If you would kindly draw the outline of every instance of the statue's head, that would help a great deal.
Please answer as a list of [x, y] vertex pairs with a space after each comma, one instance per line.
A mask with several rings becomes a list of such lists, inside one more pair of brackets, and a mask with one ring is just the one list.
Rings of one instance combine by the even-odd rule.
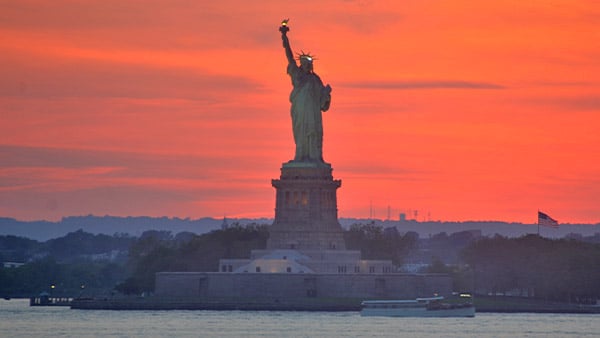
[[310, 55], [310, 53], [306, 53], [302, 52], [303, 53], [299, 54], [298, 59], [300, 62], [300, 66], [302, 70], [306, 73], [311, 73], [313, 70], [313, 66], [314, 56]]

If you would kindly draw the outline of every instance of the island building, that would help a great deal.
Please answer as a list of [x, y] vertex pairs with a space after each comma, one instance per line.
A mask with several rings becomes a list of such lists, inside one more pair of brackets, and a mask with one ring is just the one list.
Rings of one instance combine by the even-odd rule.
[[248, 300], [261, 300], [265, 302], [302, 301], [309, 299], [346, 299], [359, 301], [366, 299], [403, 299], [451, 293], [451, 278], [443, 274], [410, 274], [400, 273], [390, 260], [362, 260], [360, 251], [346, 249], [342, 228], [338, 220], [337, 191], [341, 185], [341, 180], [333, 178], [331, 165], [323, 161], [322, 150], [322, 140], [323, 130], [321, 113], [329, 109], [331, 97], [331, 87], [323, 84], [313, 70], [313, 56], [303, 53], [298, 56], [299, 65], [292, 53], [287, 34], [289, 29], [285, 20], [280, 29], [288, 63], [287, 71], [294, 87], [290, 96], [293, 131], [296, 147], [294, 159], [282, 164], [280, 178], [271, 182], [276, 191], [275, 219], [269, 230], [266, 250], [252, 250], [251, 257], [240, 259], [220, 259], [218, 272], [160, 272], [156, 274], [155, 295], [167, 297], [184, 297], [188, 299], [241, 301]]

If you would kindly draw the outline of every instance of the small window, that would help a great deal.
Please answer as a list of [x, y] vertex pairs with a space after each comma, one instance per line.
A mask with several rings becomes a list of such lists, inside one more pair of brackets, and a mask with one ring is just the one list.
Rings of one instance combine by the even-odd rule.
[[227, 266], [226, 265], [222, 265], [221, 270], [222, 272], [226, 272], [227, 270]]
[[233, 268], [232, 265], [228, 265], [228, 272], [232, 272]]
[[308, 205], [308, 196], [307, 192], [303, 191], [302, 193], [301, 191], [301, 204], [304, 206]]
[[256, 266], [256, 269], [255, 269], [258, 274], [259, 272], [260, 274], [261, 270], [260, 266]]
[[291, 273], [292, 271], [291, 267], [287, 267], [286, 270], [288, 273]]

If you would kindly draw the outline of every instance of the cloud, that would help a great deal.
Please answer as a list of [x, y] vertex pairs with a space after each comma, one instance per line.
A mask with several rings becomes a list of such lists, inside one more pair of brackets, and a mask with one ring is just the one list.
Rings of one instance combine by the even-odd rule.
[[154, 21], [148, 22], [151, 13], [160, 14], [148, 0], [144, 4], [128, 1], [107, 1], [89, 0], [84, 2], [78, 1], [63, 1], [59, 4], [40, 1], [25, 1], [3, 3], [3, 10], [0, 16], [2, 22], [1, 26], [20, 29], [47, 29], [69, 29], [76, 28], [80, 30], [98, 29], [110, 26], [116, 28], [133, 28], [140, 25], [160, 24], [160, 18], [166, 15], [157, 17]]
[[[246, 156], [223, 153], [219, 156], [158, 154], [78, 149], [14, 146], [1, 145], [0, 156], [3, 160], [0, 169], [0, 214], [26, 219], [41, 217], [47, 218], [59, 218], [65, 215], [92, 214], [169, 216], [182, 215], [198, 217], [211, 216], [220, 211], [253, 212], [266, 216], [271, 209], [273, 191], [269, 184], [269, 175], [261, 172], [264, 162], [259, 155]], [[269, 203], [269, 207], [258, 210], [255, 205]], [[248, 201], [255, 201], [253, 207]]]
[[[217, 153], [198, 155], [144, 153], [140, 152], [127, 152], [85, 149], [36, 147], [0, 145], [0, 156], [3, 160], [0, 168], [61, 168], [66, 170], [79, 169], [92, 174], [107, 177], [156, 177], [165, 178], [169, 177], [201, 179], [209, 177], [217, 177], [225, 170], [231, 172], [238, 170], [248, 173], [243, 177], [253, 177], [251, 169], [260, 167], [261, 158], [254, 154], [246, 156], [240, 154], [233, 157], [226, 153]], [[235, 165], [243, 162], [246, 166], [242, 169]], [[90, 171], [90, 168], [105, 168], [106, 170], [97, 169]]]
[[590, 96], [584, 95], [579, 97], [559, 98], [555, 97], [551, 97], [544, 99], [539, 100], [540, 103], [553, 107], [559, 107], [565, 110], [570, 111], [587, 111], [596, 113], [600, 112], [600, 95], [594, 96]]
[[260, 156], [249, 156], [237, 155], [232, 157], [224, 153], [220, 156], [174, 155], [73, 149], [11, 146], [0, 146], [0, 156], [3, 160], [0, 170], [0, 191], [8, 199], [17, 192], [33, 194], [40, 193], [75, 191], [113, 187], [129, 187], [135, 190], [147, 189], [180, 191], [197, 191], [194, 198], [198, 198], [200, 192], [211, 191], [216, 197], [219, 191], [237, 191], [254, 190], [268, 187], [269, 174], [262, 171], [262, 161]]
[[241, 76], [216, 75], [205, 71], [179, 68], [164, 68], [141, 65], [82, 60], [65, 60], [45, 59], [41, 57], [26, 64], [14, 59], [5, 61], [3, 65], [4, 73], [0, 82], [0, 96], [8, 96], [29, 98], [83, 97], [87, 98], [98, 97], [156, 98], [172, 98], [194, 100], [214, 100], [222, 95], [221, 93], [260, 91], [262, 87], [258, 82]]
[[536, 82], [532, 82], [531, 84], [535, 86], [554, 87], [584, 87], [593, 88], [597, 86], [597, 84], [593, 82], [585, 81], [538, 81]]
[[271, 44], [278, 39], [278, 21], [273, 16], [287, 6], [276, 2], [270, 6], [254, 6], [250, 8], [235, 3], [243, 1], [193, 2], [185, 0], [174, 0], [167, 3], [161, 0], [135, 1], [106, 1], [90, 0], [85, 2], [77, 1], [43, 2], [37, 1], [21, 1], [4, 4], [0, 13], [0, 31], [27, 33], [40, 37], [54, 36], [81, 46], [102, 46], [106, 48], [189, 49], [257, 48], [257, 44]]
[[474, 82], [458, 80], [434, 80], [432, 81], [366, 81], [360, 82], [356, 81], [344, 82], [339, 83], [340, 86], [352, 88], [371, 89], [398, 90], [425, 89], [505, 89], [506, 87], [498, 84], [481, 82]]
[[[354, 33], [365, 35], [371, 35], [376, 34], [395, 24], [401, 20], [402, 16], [397, 13], [385, 10], [375, 11], [369, 11], [359, 10], [357, 11], [341, 11], [329, 12], [330, 18], [327, 20], [332, 20], [335, 24], [343, 27]], [[362, 7], [360, 3], [358, 7]]]

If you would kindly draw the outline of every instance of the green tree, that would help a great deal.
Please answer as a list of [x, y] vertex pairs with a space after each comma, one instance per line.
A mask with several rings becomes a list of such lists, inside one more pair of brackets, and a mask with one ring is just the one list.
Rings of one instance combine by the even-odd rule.
[[249, 258], [251, 249], [265, 249], [268, 236], [267, 225], [251, 224], [246, 226], [235, 225], [223, 230], [217, 230], [198, 236], [189, 237], [184, 241], [172, 240], [171, 237], [149, 235], [143, 236], [131, 246], [129, 265], [132, 272], [131, 276], [115, 287], [118, 291], [128, 294], [138, 294], [142, 292], [150, 292], [154, 291], [155, 276], [156, 272], [167, 271], [202, 271], [213, 272], [218, 271], [218, 261], [222, 258]]
[[346, 247], [350, 250], [360, 250], [364, 259], [389, 259], [397, 266], [401, 265], [408, 252], [416, 246], [418, 239], [418, 234], [409, 232], [403, 236], [400, 235], [395, 227], [389, 228], [384, 228], [371, 222], [367, 224], [355, 224], [351, 225], [349, 230], [344, 233], [344, 238], [346, 243]]
[[594, 299], [600, 297], [600, 249], [600, 245], [567, 239], [555, 240], [542, 238], [536, 235], [530, 235], [519, 238], [511, 239], [500, 237], [482, 239], [470, 245], [462, 251], [462, 256], [474, 273], [475, 287], [480, 292], [490, 292], [494, 293], [517, 290], [522, 294], [528, 294], [536, 297], [550, 300], [575, 301]]

